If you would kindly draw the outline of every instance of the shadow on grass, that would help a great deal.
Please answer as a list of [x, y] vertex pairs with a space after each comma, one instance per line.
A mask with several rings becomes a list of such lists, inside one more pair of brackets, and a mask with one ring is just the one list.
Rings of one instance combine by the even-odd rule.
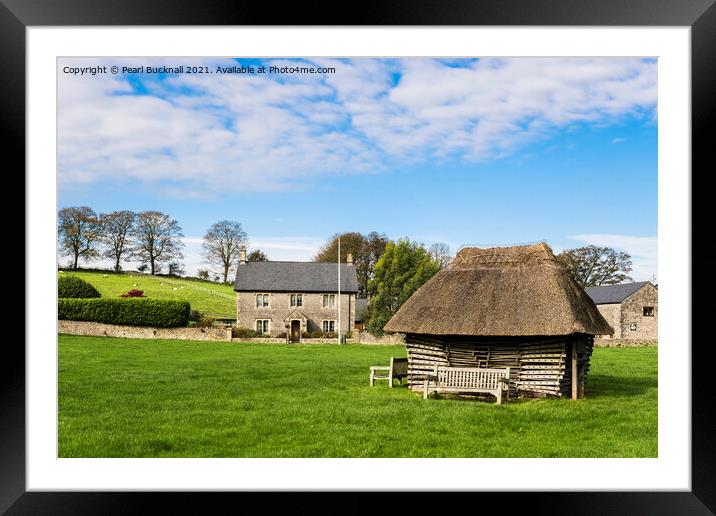
[[649, 377], [643, 376], [637, 377], [633, 377], [602, 375], [589, 375], [587, 379], [587, 395], [591, 397], [628, 395], [642, 395], [653, 389], [658, 389], [657, 376]]

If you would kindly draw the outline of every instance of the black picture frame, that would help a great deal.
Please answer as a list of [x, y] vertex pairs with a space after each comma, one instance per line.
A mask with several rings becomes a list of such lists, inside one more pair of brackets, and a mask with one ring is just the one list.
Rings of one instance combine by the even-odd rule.
[[[708, 130], [714, 123], [716, 107], [716, 0], [629, 0], [492, 0], [486, 1], [464, 0], [401, 0], [390, 2], [362, 1], [350, 9], [339, 9], [338, 2], [286, 3], [279, 7], [269, 3], [240, 1], [162, 0], [126, 0], [118, 3], [105, 0], [0, 0], [0, 93], [4, 163], [15, 162], [15, 171], [25, 167], [25, 28], [30, 26], [233, 25], [397, 25], [568, 26], [683, 26], [691, 28], [692, 120], [692, 272], [706, 275], [715, 262], [709, 222], [713, 219], [704, 203], [698, 203], [695, 196], [708, 195], [706, 187], [697, 188], [709, 172], [713, 173], [713, 139]], [[697, 327], [707, 320], [712, 302], [696, 303], [698, 293], [692, 287], [692, 490], [688, 492], [545, 492], [509, 493], [508, 513], [514, 510], [554, 514], [713, 514], [716, 509], [716, 439], [710, 421], [716, 419], [715, 391], [708, 385], [713, 344], [707, 336], [699, 340]], [[253, 497], [245, 493], [133, 493], [25, 492], [25, 352], [13, 339], [6, 338], [0, 365], [0, 415], [0, 511], [9, 514], [107, 514], [145, 512], [149, 502], [162, 502], [164, 513], [176, 508], [206, 511], [208, 503], [234, 496]], [[371, 510], [359, 493], [351, 493], [341, 503], [341, 512], [362, 512]], [[479, 497], [481, 507], [504, 502], [506, 493], [472, 493], [460, 498]], [[312, 499], [319, 493], [298, 494], [298, 501], [304, 500], [313, 513], [320, 508]], [[410, 506], [425, 508], [423, 495], [411, 499]], [[705, 233], [698, 233], [695, 226], [704, 222]]]

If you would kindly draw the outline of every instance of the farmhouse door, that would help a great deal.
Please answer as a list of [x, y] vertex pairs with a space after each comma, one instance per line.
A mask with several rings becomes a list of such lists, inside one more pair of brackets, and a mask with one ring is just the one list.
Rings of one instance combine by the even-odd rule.
[[300, 342], [301, 332], [301, 321], [297, 320], [291, 320], [291, 342], [296, 343]]

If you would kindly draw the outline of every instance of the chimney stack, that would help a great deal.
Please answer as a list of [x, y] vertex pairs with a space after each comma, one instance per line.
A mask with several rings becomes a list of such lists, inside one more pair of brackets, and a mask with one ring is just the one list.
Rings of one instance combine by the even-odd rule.
[[246, 257], [247, 259], [246, 251], [245, 247], [242, 246], [240, 249], [240, 257], [239, 255], [240, 260], [240, 264], [246, 264]]
[[347, 265], [353, 266], [353, 260], [352, 253], [347, 253]]

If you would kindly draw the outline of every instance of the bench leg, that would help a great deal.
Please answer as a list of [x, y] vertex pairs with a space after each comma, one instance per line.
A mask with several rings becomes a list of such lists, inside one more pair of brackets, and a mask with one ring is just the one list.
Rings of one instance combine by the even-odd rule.
[[374, 385], [374, 377], [375, 373], [373, 369], [371, 369], [370, 374], [370, 386], [373, 387]]
[[502, 389], [498, 389], [497, 394], [497, 405], [501, 405], [502, 403]]
[[393, 386], [393, 374], [392, 369], [389, 373], [388, 381], [389, 383], [389, 387], [392, 388]]
[[423, 395], [424, 399], [428, 399], [428, 380], [424, 380], [424, 390]]

